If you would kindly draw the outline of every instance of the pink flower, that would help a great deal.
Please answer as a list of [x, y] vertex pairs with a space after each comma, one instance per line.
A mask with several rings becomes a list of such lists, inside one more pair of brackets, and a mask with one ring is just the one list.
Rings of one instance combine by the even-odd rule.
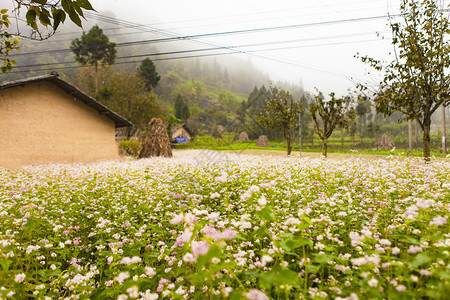
[[131, 224], [128, 220], [121, 226], [124, 227], [130, 227], [131, 225]]
[[437, 227], [443, 225], [447, 223], [447, 219], [444, 217], [440, 216], [436, 216], [433, 220], [429, 222], [429, 225], [432, 226], [433, 226], [433, 225]]
[[206, 237], [211, 238], [216, 241], [220, 240], [222, 237], [219, 231], [218, 231], [211, 226], [205, 226], [202, 230]]
[[222, 238], [227, 240], [231, 240], [235, 238], [237, 234], [238, 233], [234, 230], [229, 229], [225, 229], [222, 233]]
[[399, 254], [401, 250], [397, 247], [393, 247], [395, 248], [392, 248], [392, 254], [395, 255]]
[[422, 252], [422, 247], [418, 246], [417, 246], [410, 245], [409, 250], [408, 248], [407, 252], [412, 254]]
[[430, 276], [432, 274], [429, 270], [423, 269], [421, 269], [419, 273], [421, 274], [419, 275], [426, 276]]
[[266, 295], [262, 292], [258, 290], [254, 289], [253, 289], [245, 294], [243, 295], [245, 296], [249, 299], [254, 300], [269, 300], [268, 296]]
[[193, 255], [196, 259], [199, 255], [205, 255], [208, 253], [209, 249], [210, 246], [208, 242], [204, 240], [203, 240], [199, 242], [192, 242], [192, 247]]
[[176, 215], [176, 216], [168, 222], [173, 225], [180, 223], [184, 222], [183, 221], [183, 216], [181, 213], [180, 215]]
[[403, 285], [400, 285], [396, 287], [396, 290], [399, 291], [405, 291], [406, 289], [407, 288]]

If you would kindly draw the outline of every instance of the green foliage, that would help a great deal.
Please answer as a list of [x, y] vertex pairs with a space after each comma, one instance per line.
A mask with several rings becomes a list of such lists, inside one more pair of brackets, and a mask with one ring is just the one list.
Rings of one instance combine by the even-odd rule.
[[111, 109], [129, 120], [135, 125], [135, 130], [139, 129], [143, 130], [152, 117], [163, 117], [163, 112], [155, 94], [151, 91], [147, 91], [144, 80], [137, 72], [131, 73], [124, 71], [115, 71], [110, 67], [102, 67], [98, 70], [99, 82], [98, 91], [96, 94], [91, 78], [96, 75], [89, 69], [83, 69], [79, 71], [78, 78], [78, 86], [88, 94], [95, 97]]
[[109, 42], [108, 37], [104, 34], [102, 29], [97, 25], [96, 25], [91, 28], [87, 34], [84, 32], [80, 38], [73, 40], [70, 47], [74, 54], [77, 61], [83, 65], [87, 64], [91, 64], [96, 66], [100, 63], [106, 64], [110, 65], [113, 64], [116, 56], [115, 43]]
[[344, 123], [346, 119], [346, 112], [348, 105], [346, 105], [346, 98], [336, 98], [334, 93], [329, 94], [331, 98], [329, 101], [325, 101], [325, 98], [320, 91], [319, 94], [315, 97], [315, 101], [309, 105], [310, 114], [313, 120], [315, 125], [316, 131], [322, 141], [323, 147], [323, 156], [326, 157], [327, 155], [327, 140], [331, 135], [336, 127], [337, 126]]
[[270, 98], [267, 99], [264, 114], [259, 119], [260, 122], [269, 128], [276, 128], [283, 131], [283, 133], [287, 146], [287, 155], [290, 155], [292, 148], [291, 150], [292, 135], [291, 128], [295, 127], [301, 109], [301, 105], [295, 101], [290, 93], [282, 89], [279, 89], [275, 87], [270, 87]]
[[150, 90], [155, 87], [156, 87], [161, 77], [159, 76], [155, 66], [152, 60], [148, 58], [145, 58], [141, 63], [141, 64], [139, 68], [140, 74], [145, 80], [147, 89]]
[[14, 38], [13, 35], [9, 34], [6, 30], [11, 24], [8, 18], [10, 16], [6, 14], [9, 11], [6, 9], [2, 9], [0, 12], [0, 60], [3, 60], [3, 65], [1, 68], [2, 73], [5, 73], [11, 71], [16, 61], [8, 57], [11, 51], [18, 51], [21, 49], [18, 45], [20, 41], [18, 38]]
[[138, 140], [124, 140], [120, 142], [120, 148], [126, 155], [138, 158], [140, 152], [142, 149], [142, 145], [140, 141]]
[[402, 112], [405, 119], [414, 119], [418, 121], [423, 131], [423, 153], [426, 160], [430, 157], [430, 134], [431, 116], [441, 104], [450, 105], [450, 99], [450, 75], [447, 70], [450, 66], [450, 46], [448, 36], [450, 32], [450, 23], [444, 7], [440, 7], [437, 1], [431, 0], [416, 1], [412, 0], [402, 0], [400, 6], [401, 20], [397, 21], [394, 17], [390, 17], [390, 25], [393, 35], [393, 44], [396, 55], [395, 60], [386, 65], [375, 59], [368, 57], [362, 57], [362, 61], [370, 65], [377, 70], [384, 72], [384, 77], [378, 89], [374, 94], [377, 111], [389, 115], [396, 111]]
[[[83, 10], [94, 10], [88, 0], [66, 0], [58, 1], [36, 0], [29, 1], [21, 0], [15, 0], [14, 4], [18, 6], [15, 9], [18, 13], [23, 6], [27, 11], [25, 17], [27, 25], [39, 36], [38, 40], [46, 39], [53, 35], [61, 23], [64, 23], [67, 15], [77, 26], [82, 27], [81, 18], [84, 18]], [[7, 9], [0, 9], [0, 61], [4, 61], [1, 69], [3, 73], [11, 71], [16, 61], [8, 58], [10, 52], [14, 50], [17, 51], [21, 49], [18, 46], [20, 33], [13, 33], [7, 32], [5, 28], [8, 28], [11, 23], [8, 18]], [[47, 37], [43, 37], [39, 31], [39, 27], [38, 23], [46, 27], [50, 26], [52, 30]]]
[[190, 111], [188, 106], [181, 95], [179, 94], [178, 94], [176, 99], [174, 107], [175, 111], [175, 115], [178, 119], [186, 121], [190, 116]]

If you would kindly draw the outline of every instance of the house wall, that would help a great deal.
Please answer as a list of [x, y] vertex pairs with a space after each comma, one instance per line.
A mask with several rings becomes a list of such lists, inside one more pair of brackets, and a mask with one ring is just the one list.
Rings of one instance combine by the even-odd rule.
[[8, 168], [16, 168], [30, 164], [53, 163], [91, 162], [119, 158], [118, 149], [115, 139], [115, 126], [114, 121], [102, 115], [96, 110], [90, 107], [51, 83], [44, 81], [0, 90], [0, 166]]

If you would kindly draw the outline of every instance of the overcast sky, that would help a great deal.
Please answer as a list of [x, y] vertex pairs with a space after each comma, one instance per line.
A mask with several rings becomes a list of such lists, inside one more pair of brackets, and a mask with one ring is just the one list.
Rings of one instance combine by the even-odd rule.
[[[254, 31], [204, 37], [188, 41], [173, 41], [168, 43], [172, 49], [198, 49], [223, 47], [227, 49], [205, 52], [198, 52], [198, 54], [224, 53], [241, 53], [236, 55], [250, 61], [275, 81], [281, 80], [295, 83], [302, 83], [305, 90], [314, 93], [316, 88], [327, 94], [334, 91], [340, 96], [355, 88], [355, 83], [378, 80], [373, 71], [354, 56], [358, 53], [380, 59], [392, 60], [388, 55], [392, 48], [387, 17], [387, 13], [398, 14], [400, 0], [229, 0], [225, 1], [205, 0], [168, 0], [160, 1], [138, 0], [89, 0], [100, 15], [112, 15], [123, 22], [115, 27], [123, 27], [123, 32], [131, 33], [124, 38], [128, 41], [169, 37], [186, 36], [250, 30]], [[91, 21], [102, 17], [93, 13], [85, 15]], [[124, 28], [128, 25], [146, 25], [139, 28]], [[367, 75], [367, 71], [372, 71], [373, 75]]]
[[334, 91], [339, 95], [346, 94], [348, 89], [354, 89], [354, 83], [371, 79], [366, 73], [370, 69], [354, 56], [359, 53], [377, 58], [388, 58], [388, 54], [392, 49], [387, 19], [378, 17], [398, 12], [399, 0], [280, 0], [276, 1], [258, 0], [235, 0], [221, 1], [193, 0], [189, 1], [181, 0], [150, 1], [146, 0], [90, 0], [94, 7], [100, 13], [111, 12], [119, 19], [145, 25], [161, 30], [161, 37], [171, 34], [180, 36], [294, 25], [303, 25], [296, 28], [236, 34], [203, 38], [190, 43], [192, 48], [202, 48], [206, 45], [227, 46], [236, 46], [252, 44], [263, 44], [259, 46], [240, 47], [233, 50], [246, 51], [246, 54], [238, 54], [244, 57], [250, 57], [253, 63], [269, 74], [272, 79], [303, 83], [305, 90], [312, 92], [317, 88], [325, 93]]

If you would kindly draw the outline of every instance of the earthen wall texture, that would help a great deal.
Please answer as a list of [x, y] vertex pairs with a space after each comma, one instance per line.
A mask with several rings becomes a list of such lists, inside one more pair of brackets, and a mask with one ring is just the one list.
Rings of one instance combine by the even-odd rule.
[[51, 83], [45, 81], [0, 90], [0, 166], [12, 169], [31, 164], [89, 162], [114, 159], [119, 157], [117, 145], [115, 141], [115, 125], [113, 121]]

